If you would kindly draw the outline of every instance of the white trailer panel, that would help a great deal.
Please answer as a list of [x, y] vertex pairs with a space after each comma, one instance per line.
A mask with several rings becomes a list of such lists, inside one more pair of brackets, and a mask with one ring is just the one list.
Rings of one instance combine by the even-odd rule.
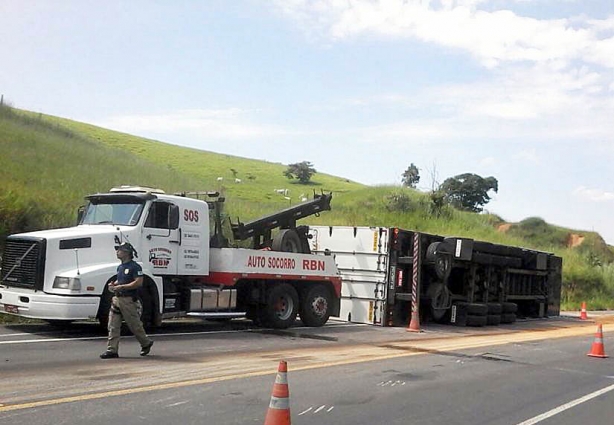
[[382, 325], [386, 299], [386, 283], [388, 275], [388, 241], [389, 232], [388, 228], [373, 227], [322, 226], [310, 226], [310, 247], [313, 252], [322, 253], [329, 250], [334, 257], [342, 279], [342, 285], [340, 318], [351, 322]]

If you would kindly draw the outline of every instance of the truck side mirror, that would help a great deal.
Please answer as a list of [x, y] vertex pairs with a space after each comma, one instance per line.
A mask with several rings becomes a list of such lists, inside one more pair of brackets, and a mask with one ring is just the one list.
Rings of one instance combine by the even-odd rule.
[[77, 225], [78, 225], [82, 222], [84, 214], [85, 214], [85, 206], [83, 205], [79, 207], [77, 213]]

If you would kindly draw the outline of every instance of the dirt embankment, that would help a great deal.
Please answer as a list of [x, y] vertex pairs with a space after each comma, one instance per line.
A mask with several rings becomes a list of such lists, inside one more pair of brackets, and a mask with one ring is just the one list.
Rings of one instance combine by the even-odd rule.
[[566, 244], [568, 248], [574, 248], [579, 246], [584, 242], [585, 238], [586, 237], [578, 234], [569, 233]]
[[505, 223], [497, 226], [497, 231], [502, 232], [500, 233], [505, 233], [511, 228], [512, 224], [510, 223]]

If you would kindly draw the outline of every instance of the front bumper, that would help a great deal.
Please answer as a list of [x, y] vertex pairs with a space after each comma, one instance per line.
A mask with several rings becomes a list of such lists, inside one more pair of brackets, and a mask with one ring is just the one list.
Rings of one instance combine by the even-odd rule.
[[15, 288], [0, 287], [0, 312], [28, 318], [54, 320], [72, 320], [91, 319], [96, 317], [100, 301], [100, 298], [95, 296], [86, 297], [80, 296], [67, 296], [47, 294], [39, 291], [36, 292], [31, 290]]

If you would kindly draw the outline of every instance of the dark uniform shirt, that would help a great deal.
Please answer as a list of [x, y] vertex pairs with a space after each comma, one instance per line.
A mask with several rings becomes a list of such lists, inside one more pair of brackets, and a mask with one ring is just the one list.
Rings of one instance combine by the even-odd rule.
[[[117, 269], [117, 284], [119, 285], [126, 284], [130, 283], [138, 278], [143, 276], [142, 268], [139, 264], [132, 260], [120, 264]], [[120, 296], [126, 296], [137, 297], [138, 293], [137, 288], [132, 290], [123, 290], [117, 294]]]

